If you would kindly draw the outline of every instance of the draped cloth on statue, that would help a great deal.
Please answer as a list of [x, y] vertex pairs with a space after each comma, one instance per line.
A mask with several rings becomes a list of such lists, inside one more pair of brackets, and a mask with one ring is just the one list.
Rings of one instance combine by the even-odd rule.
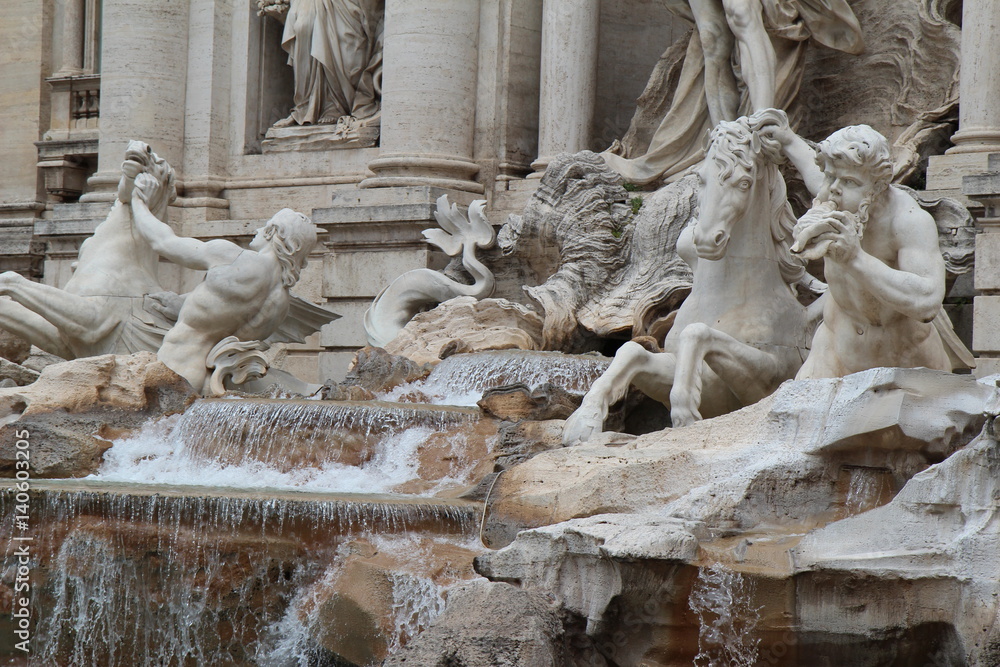
[[343, 116], [352, 116], [359, 119], [370, 117], [379, 111], [381, 89], [384, 0], [291, 0], [282, 38], [282, 47], [289, 55], [289, 63], [294, 69], [294, 107], [291, 115], [297, 123], [333, 123]]
[[[660, 179], [673, 180], [704, 158], [703, 144], [710, 128], [710, 118], [704, 90], [705, 62], [700, 37], [695, 30], [691, 36], [671, 105], [653, 136], [645, 156], [631, 159], [607, 152], [602, 154], [607, 163], [629, 183], [646, 184]], [[846, 0], [762, 0], [766, 27], [771, 36], [776, 55], [775, 100], [777, 108], [788, 109], [798, 93], [804, 68], [806, 40], [811, 37], [822, 45], [856, 55], [864, 49], [860, 26]], [[670, 0], [666, 8], [683, 18], [693, 20], [688, 4], [679, 0]], [[739, 111], [740, 116], [751, 113], [748, 97], [744, 92]]]

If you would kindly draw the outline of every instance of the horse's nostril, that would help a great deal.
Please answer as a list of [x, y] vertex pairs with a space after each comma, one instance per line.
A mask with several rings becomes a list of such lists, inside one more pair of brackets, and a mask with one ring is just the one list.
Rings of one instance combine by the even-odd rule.
[[725, 241], [726, 237], [726, 233], [724, 231], [720, 231], [716, 233], [714, 238], [714, 242], [716, 246], [720, 245]]

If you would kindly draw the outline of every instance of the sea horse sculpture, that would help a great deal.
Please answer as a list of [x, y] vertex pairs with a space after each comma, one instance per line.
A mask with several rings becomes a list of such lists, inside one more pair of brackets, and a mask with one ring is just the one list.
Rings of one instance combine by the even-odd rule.
[[12, 299], [0, 299], [0, 327], [18, 335], [49, 352], [68, 359], [111, 353], [126, 354], [143, 350], [156, 351], [168, 323], [146, 296], [164, 291], [157, 279], [158, 255], [134, 229], [130, 204], [135, 178], [144, 173], [159, 184], [156, 196], [149, 204], [155, 215], [165, 220], [168, 205], [176, 198], [173, 168], [142, 141], [131, 141], [126, 150], [116, 200], [108, 216], [81, 246], [74, 273], [63, 289], [31, 281], [14, 272], [0, 273], [0, 293]]
[[767, 108], [748, 117], [722, 122], [713, 130], [707, 158], [700, 169], [700, 219], [678, 239], [678, 252], [693, 264], [693, 289], [677, 313], [676, 319], [664, 342], [664, 353], [651, 353], [634, 341], [621, 346], [608, 370], [593, 384], [578, 410], [567, 421], [562, 438], [567, 445], [587, 440], [601, 430], [610, 405], [624, 396], [630, 385], [670, 406], [673, 426], [682, 426], [704, 417], [716, 416], [756, 402], [776, 390], [780, 383], [793, 377], [807, 356], [812, 327], [810, 313], [797, 299], [794, 286], [807, 278], [802, 261], [789, 253], [794, 219], [778, 164], [784, 160], [779, 143], [768, 136], [766, 129], [788, 121], [782, 112]]
[[370, 345], [381, 347], [390, 342], [417, 313], [457, 296], [471, 296], [478, 299], [489, 297], [495, 288], [495, 279], [492, 273], [476, 256], [477, 249], [492, 247], [495, 242], [495, 231], [483, 212], [486, 202], [482, 200], [473, 201], [468, 210], [468, 216], [463, 215], [456, 204], [450, 204], [446, 194], [437, 199], [436, 219], [441, 229], [427, 229], [422, 232], [427, 241], [452, 257], [461, 256], [462, 265], [474, 280], [471, 284], [459, 282], [437, 271], [426, 268], [411, 270], [398, 277], [377, 296], [365, 315], [364, 324]]

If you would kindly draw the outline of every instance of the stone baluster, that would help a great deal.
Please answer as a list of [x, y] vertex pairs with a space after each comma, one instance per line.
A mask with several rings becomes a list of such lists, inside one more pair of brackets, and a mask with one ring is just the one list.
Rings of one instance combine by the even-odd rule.
[[539, 121], [538, 159], [531, 165], [535, 172], [532, 176], [540, 177], [552, 158], [561, 152], [577, 152], [588, 147], [592, 128], [597, 81], [598, 44], [600, 0], [545, 0], [543, 6], [541, 72]]
[[481, 193], [484, 187], [474, 179], [480, 168], [474, 161], [474, 126], [476, 103], [480, 3], [469, 0], [386, 0], [380, 153], [367, 167], [376, 175], [363, 181], [359, 187], [430, 186]]
[[105, 0], [103, 4], [103, 34], [114, 37], [103, 39], [101, 88], [100, 135], [97, 173], [89, 179], [90, 191], [80, 201], [109, 201], [114, 199], [123, 154], [130, 139], [138, 139], [149, 143], [155, 152], [179, 169], [182, 164], [184, 136], [189, 17], [189, 2], [150, 2], [146, 0]]

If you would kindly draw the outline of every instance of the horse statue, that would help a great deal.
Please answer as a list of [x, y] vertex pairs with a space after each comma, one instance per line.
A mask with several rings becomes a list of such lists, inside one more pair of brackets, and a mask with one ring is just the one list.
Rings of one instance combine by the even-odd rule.
[[130, 202], [136, 176], [144, 172], [158, 181], [157, 197], [149, 204], [156, 216], [165, 219], [168, 205], [176, 198], [173, 168], [142, 141], [131, 141], [126, 150], [116, 200], [108, 216], [82, 244], [72, 277], [62, 289], [34, 282], [14, 272], [0, 273], [0, 293], [11, 299], [0, 299], [0, 327], [24, 338], [46, 351], [68, 359], [111, 353], [126, 354], [142, 350], [157, 351], [164, 330], [170, 326], [149, 302], [147, 295], [164, 292], [157, 279], [158, 256], [133, 228]]
[[564, 427], [563, 439], [566, 444], [582, 443], [601, 430], [610, 405], [624, 397], [629, 385], [670, 406], [673, 427], [680, 427], [706, 417], [717, 416], [751, 404], [774, 392], [783, 381], [794, 377], [809, 352], [812, 314], [797, 299], [795, 285], [808, 279], [802, 261], [789, 252], [795, 220], [778, 165], [784, 158], [779, 144], [768, 135], [767, 128], [788, 123], [783, 114], [770, 108], [733, 121], [723, 121], [712, 131], [707, 156], [698, 172], [700, 216], [678, 239], [678, 253], [693, 266], [693, 289], [681, 306], [663, 344], [664, 352], [650, 352], [633, 340], [620, 347], [607, 371], [595, 382]]

